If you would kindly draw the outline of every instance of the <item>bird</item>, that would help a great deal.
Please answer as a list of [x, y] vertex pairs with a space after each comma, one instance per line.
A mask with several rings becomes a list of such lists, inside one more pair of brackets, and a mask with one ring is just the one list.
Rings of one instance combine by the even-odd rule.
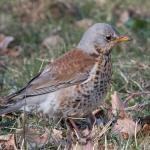
[[56, 117], [60, 116], [63, 118], [67, 118], [72, 117], [79, 118], [87, 115], [99, 107], [101, 103], [104, 99], [110, 86], [112, 73], [111, 53], [113, 48], [120, 43], [125, 42], [130, 40], [130, 37], [127, 35], [120, 35], [118, 31], [111, 25], [106, 23], [96, 23], [90, 27], [83, 35], [76, 47], [57, 58], [52, 62], [47, 64], [45, 68], [26, 84], [23, 88], [16, 92], [7, 96], [0, 97], [0, 115], [2, 115], [22, 110], [33, 111], [36, 107], [36, 111], [41, 113], [46, 114], [51, 117]]

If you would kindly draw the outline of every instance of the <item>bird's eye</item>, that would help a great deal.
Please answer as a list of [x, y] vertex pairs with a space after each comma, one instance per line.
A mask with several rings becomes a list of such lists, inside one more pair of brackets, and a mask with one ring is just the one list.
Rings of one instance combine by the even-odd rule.
[[106, 40], [109, 41], [110, 41], [112, 37], [110, 36], [112, 35], [106, 35]]

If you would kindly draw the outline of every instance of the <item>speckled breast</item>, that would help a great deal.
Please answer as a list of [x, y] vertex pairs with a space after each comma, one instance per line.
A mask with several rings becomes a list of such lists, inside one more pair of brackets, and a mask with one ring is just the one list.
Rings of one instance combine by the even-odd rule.
[[82, 113], [82, 116], [94, 110], [100, 106], [100, 104], [105, 97], [107, 93], [108, 89], [110, 85], [112, 72], [111, 69], [111, 57], [109, 54], [108, 56], [104, 56], [97, 62], [93, 68], [90, 73], [89, 79], [86, 80], [86, 81], [79, 85], [77, 94], [76, 101], [78, 101], [78, 105], [76, 105], [76, 108], [80, 114], [81, 115]]

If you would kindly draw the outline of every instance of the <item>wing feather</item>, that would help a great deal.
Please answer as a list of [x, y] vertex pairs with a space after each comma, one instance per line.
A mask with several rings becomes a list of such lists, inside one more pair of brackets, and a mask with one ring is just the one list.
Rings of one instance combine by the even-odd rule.
[[[54, 62], [49, 64], [40, 74], [35, 77], [29, 82], [25, 88], [23, 88], [19, 93], [19, 91], [13, 94], [15, 96], [19, 94], [19, 98], [21, 96], [22, 98], [25, 97], [35, 96], [45, 94], [51, 92], [53, 92], [62, 88], [70, 87], [70, 86], [81, 83], [87, 79], [92, 68], [97, 58], [97, 57], [87, 54], [82, 51], [78, 49], [72, 49], [74, 50], [68, 52], [54, 61]], [[9, 99], [11, 99], [11, 96], [9, 96]]]

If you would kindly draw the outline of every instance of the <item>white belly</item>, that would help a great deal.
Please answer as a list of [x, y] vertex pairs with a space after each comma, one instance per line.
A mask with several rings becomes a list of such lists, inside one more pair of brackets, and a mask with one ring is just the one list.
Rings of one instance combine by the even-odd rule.
[[30, 111], [28, 112], [32, 111], [41, 112], [45, 114], [47, 114], [51, 116], [57, 111], [59, 106], [59, 102], [58, 95], [59, 91], [54, 92], [43, 95], [36, 96], [32, 97], [29, 97], [25, 99], [26, 106], [21, 108], [21, 110]]

